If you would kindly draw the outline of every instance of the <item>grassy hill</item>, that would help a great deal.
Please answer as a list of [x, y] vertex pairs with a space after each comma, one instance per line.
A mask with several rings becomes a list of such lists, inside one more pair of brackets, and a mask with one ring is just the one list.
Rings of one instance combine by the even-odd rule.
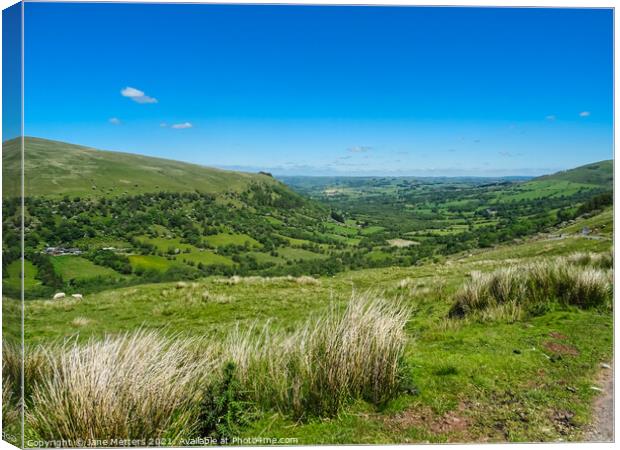
[[555, 181], [565, 181], [608, 188], [613, 182], [613, 160], [605, 160], [564, 171], [536, 178], [531, 182], [546, 181], [552, 180]]
[[[171, 192], [201, 192], [216, 193], [245, 190], [251, 182], [256, 181], [273, 184], [278, 183], [269, 176], [258, 174], [252, 174], [221, 170], [188, 163], [119, 152], [105, 151], [67, 143], [31, 137], [25, 137], [25, 187], [27, 196], [57, 197], [66, 195], [95, 197], [129, 195], [160, 191]], [[5, 174], [18, 174], [20, 162], [19, 141], [14, 139], [3, 143], [3, 170]], [[17, 196], [19, 187], [10, 176], [5, 176], [3, 182], [4, 197]]]

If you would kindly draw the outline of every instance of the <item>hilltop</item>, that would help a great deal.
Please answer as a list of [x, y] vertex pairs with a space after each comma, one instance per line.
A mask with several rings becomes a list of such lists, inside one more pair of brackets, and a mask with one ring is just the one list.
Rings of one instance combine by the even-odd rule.
[[588, 185], [603, 187], [609, 187], [613, 181], [613, 160], [604, 160], [575, 168], [536, 178], [531, 182], [552, 180], [555, 181], [566, 181]]
[[[27, 196], [61, 197], [65, 195], [94, 197], [132, 195], [153, 192], [197, 192], [218, 194], [228, 191], [240, 192], [247, 189], [254, 181], [273, 185], [279, 183], [266, 174], [253, 174], [229, 171], [182, 162], [128, 153], [100, 150], [78, 145], [32, 137], [25, 137], [25, 187]], [[2, 158], [5, 176], [3, 183], [4, 196], [8, 197], [18, 195], [18, 186], [11, 177], [6, 174], [19, 174], [20, 156], [19, 140], [14, 139], [3, 143], [3, 154]]]

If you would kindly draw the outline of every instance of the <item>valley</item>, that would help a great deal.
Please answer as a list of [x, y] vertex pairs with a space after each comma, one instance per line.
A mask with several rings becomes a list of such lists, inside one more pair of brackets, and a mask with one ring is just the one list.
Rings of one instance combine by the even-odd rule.
[[[54, 438], [100, 437], [114, 430], [138, 439], [155, 434], [171, 446], [204, 437], [247, 439], [274, 437], [295, 444], [358, 444], [442, 442], [533, 442], [583, 439], [592, 420], [592, 405], [601, 387], [595, 383], [603, 366], [611, 364], [613, 333], [613, 230], [612, 161], [604, 161], [538, 178], [274, 177], [267, 173], [245, 174], [132, 155], [112, 153], [28, 137], [26, 145], [26, 177], [39, 182], [27, 187], [24, 201], [25, 251], [26, 436], [34, 442]], [[5, 338], [3, 373], [11, 386], [18, 386], [16, 349], [9, 344], [20, 339], [20, 201], [5, 193], [3, 233], [3, 330]], [[16, 427], [17, 393], [9, 390], [2, 395], [10, 407], [2, 411], [5, 424]], [[16, 155], [9, 141], [2, 156], [5, 169], [15, 168]], [[146, 412], [129, 420], [126, 413], [141, 404]], [[99, 390], [101, 373], [110, 377], [105, 392]], [[160, 392], [134, 387], [142, 381]], [[66, 293], [64, 299], [51, 299], [56, 292]], [[90, 423], [75, 419], [86, 413]]]

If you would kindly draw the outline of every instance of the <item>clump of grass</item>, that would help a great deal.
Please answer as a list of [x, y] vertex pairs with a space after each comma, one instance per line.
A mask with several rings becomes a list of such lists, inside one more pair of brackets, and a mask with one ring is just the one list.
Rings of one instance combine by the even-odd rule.
[[554, 261], [539, 262], [521, 266], [512, 266], [484, 274], [477, 272], [471, 273], [471, 280], [464, 284], [456, 294], [455, 301], [449, 313], [449, 317], [461, 317], [474, 314], [487, 319], [502, 317], [517, 320], [525, 313], [539, 313], [548, 309], [551, 303], [558, 303], [562, 305], [572, 305], [582, 308], [588, 308], [608, 305], [612, 296], [611, 280], [607, 271], [573, 264], [568, 259], [559, 259]]
[[292, 412], [295, 417], [335, 415], [343, 405], [356, 398], [361, 398], [376, 404], [380, 404], [391, 398], [398, 390], [402, 374], [401, 362], [405, 344], [404, 328], [409, 312], [398, 302], [389, 302], [368, 294], [363, 295], [355, 294], [342, 315], [333, 309], [328, 315], [308, 324], [293, 335], [287, 336], [270, 333], [266, 328], [257, 338], [255, 333], [248, 332], [234, 336], [230, 344], [230, 354], [239, 369], [241, 382], [254, 397], [256, 401], [266, 407], [275, 407], [284, 412]]
[[74, 339], [39, 352], [37, 361], [45, 367], [33, 385], [26, 414], [29, 429], [42, 439], [88, 440], [120, 438], [127, 439], [153, 439], [165, 437], [172, 444], [206, 433], [216, 436], [229, 435], [244, 419], [243, 408], [276, 409], [299, 418], [335, 415], [348, 402], [361, 398], [379, 405], [392, 398], [406, 382], [403, 355], [406, 340], [404, 327], [410, 312], [398, 301], [388, 301], [369, 294], [355, 294], [344, 311], [334, 306], [326, 315], [308, 323], [293, 334], [263, 330], [233, 330], [228, 340], [190, 339], [170, 338], [143, 331], [79, 343]]
[[196, 426], [194, 409], [196, 402], [197, 387], [211, 367], [207, 356], [197, 360], [188, 348], [193, 342], [186, 340], [169, 340], [151, 333], [140, 332], [116, 337], [107, 337], [100, 341], [90, 340], [84, 346], [74, 342], [66, 343], [55, 351], [48, 353], [47, 360], [51, 373], [35, 386], [32, 393], [33, 408], [27, 409], [27, 419], [30, 427], [43, 439], [57, 439], [86, 440], [118, 438], [145, 439], [168, 437], [173, 443], [184, 433], [190, 432]]
[[602, 269], [609, 269], [613, 268], [613, 250], [608, 250], [610, 251], [597, 253], [589, 252], [575, 252], [567, 257], [567, 261], [570, 263], [581, 266], [589, 266]]
[[89, 325], [92, 321], [89, 318], [81, 316], [78, 316], [71, 321], [72, 325], [77, 327], [81, 327]]

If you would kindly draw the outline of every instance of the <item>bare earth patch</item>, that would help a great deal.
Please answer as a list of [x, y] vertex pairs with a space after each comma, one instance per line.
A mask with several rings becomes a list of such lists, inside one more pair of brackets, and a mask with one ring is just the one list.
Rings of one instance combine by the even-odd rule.
[[548, 350], [548, 351], [557, 355], [561, 355], [578, 356], [579, 352], [576, 348], [570, 345], [551, 341], [546, 341], [543, 345], [544, 348]]
[[593, 422], [588, 430], [585, 437], [585, 441], [598, 442], [614, 442], [614, 383], [613, 370], [611, 367], [602, 369], [599, 375], [597, 383], [604, 391], [596, 398], [594, 405]]
[[449, 411], [440, 416], [436, 414], [428, 407], [422, 408], [410, 409], [389, 417], [385, 417], [385, 423], [388, 428], [402, 430], [413, 428], [425, 429], [433, 434], [447, 434], [448, 442], [471, 442], [475, 440], [469, 433], [471, 423], [471, 419], [464, 414], [465, 406], [462, 402], [457, 409], [453, 411]]

